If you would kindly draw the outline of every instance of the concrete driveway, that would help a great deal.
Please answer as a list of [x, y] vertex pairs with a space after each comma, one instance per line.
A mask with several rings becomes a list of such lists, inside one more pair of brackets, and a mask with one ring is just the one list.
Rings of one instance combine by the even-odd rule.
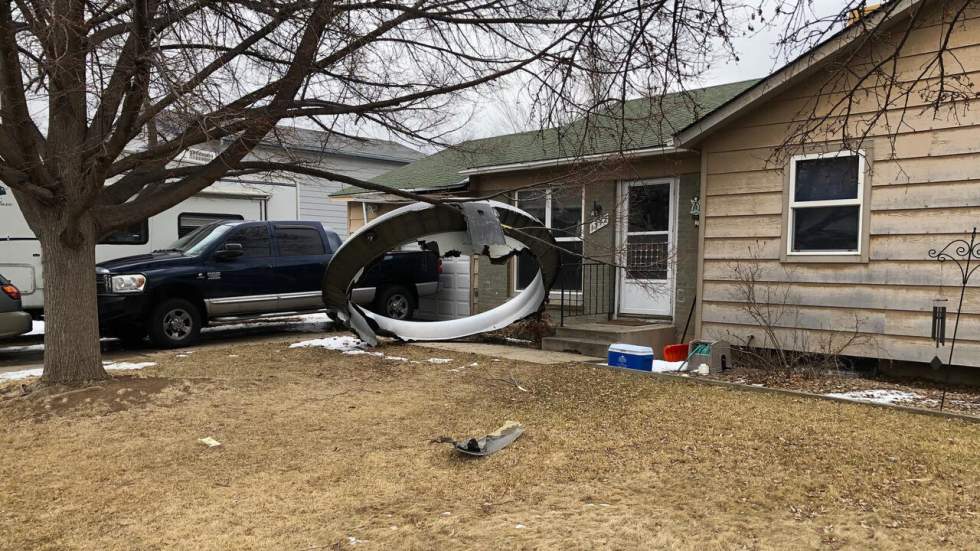
[[[299, 316], [270, 317], [246, 322], [218, 325], [203, 329], [200, 343], [187, 350], [279, 339], [285, 334], [318, 334], [330, 330], [331, 323], [325, 314], [308, 314]], [[42, 334], [34, 334], [0, 342], [0, 374], [42, 367], [44, 347]], [[147, 343], [141, 348], [125, 347], [122, 342], [115, 339], [102, 339], [103, 359], [109, 361], [138, 361], [145, 358], [156, 351]]]

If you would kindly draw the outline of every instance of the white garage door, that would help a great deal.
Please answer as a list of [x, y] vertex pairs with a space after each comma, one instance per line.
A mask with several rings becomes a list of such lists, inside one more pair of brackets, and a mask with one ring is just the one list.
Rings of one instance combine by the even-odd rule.
[[470, 257], [466, 256], [455, 258], [443, 258], [443, 272], [440, 278], [440, 289], [436, 294], [421, 298], [416, 317], [420, 319], [433, 320], [441, 320], [461, 318], [470, 315]]

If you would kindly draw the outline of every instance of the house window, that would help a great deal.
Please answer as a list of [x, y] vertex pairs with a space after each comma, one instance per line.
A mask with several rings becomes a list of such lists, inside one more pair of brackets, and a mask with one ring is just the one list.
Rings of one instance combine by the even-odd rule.
[[98, 244], [119, 245], [143, 245], [148, 243], [149, 235], [148, 220], [143, 220], [142, 222], [136, 223], [122, 229], [113, 231], [102, 238]]
[[[519, 191], [516, 195], [517, 206], [543, 222], [552, 232], [559, 246], [562, 267], [552, 289], [557, 290], [582, 291], [582, 274], [581, 269], [583, 249], [582, 236], [583, 188], [576, 187], [558, 187], [545, 190], [540, 189]], [[525, 252], [518, 257], [516, 264], [515, 290], [522, 290], [532, 281], [538, 270], [538, 263], [531, 254]]]
[[203, 213], [181, 213], [178, 217], [178, 237], [182, 237], [186, 235], [199, 227], [215, 222], [227, 220], [244, 220], [243, 216], [235, 214]]
[[864, 192], [864, 160], [862, 152], [843, 152], [797, 156], [792, 159], [790, 170], [787, 255], [860, 255], [863, 223], [862, 216]]

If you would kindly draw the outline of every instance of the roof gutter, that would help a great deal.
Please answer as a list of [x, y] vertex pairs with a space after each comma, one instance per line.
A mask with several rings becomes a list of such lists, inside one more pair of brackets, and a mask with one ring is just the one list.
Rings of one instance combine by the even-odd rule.
[[590, 162], [618, 158], [633, 158], [668, 155], [668, 154], [692, 152], [692, 150], [670, 146], [658, 147], [608, 153], [593, 154], [584, 156], [559, 158], [498, 165], [492, 165], [461, 170], [458, 174], [469, 175], [486, 174], [562, 166], [585, 162]]
[[[865, 32], [866, 25], [850, 24], [826, 41], [798, 57], [793, 61], [715, 110], [674, 135], [672, 143], [677, 147], [689, 147], [724, 124], [743, 110], [784, 90], [799, 78], [812, 72], [849, 46]], [[872, 26], [878, 25], [884, 17], [895, 18], [899, 17], [922, 0], [900, 0], [893, 10], [882, 8], [865, 16]]]
[[[435, 192], [442, 191], [462, 189], [467, 187], [469, 179], [466, 178], [456, 183], [443, 186], [438, 186], [411, 188], [391, 188], [396, 190], [417, 193]], [[391, 193], [384, 191], [366, 190], [342, 194], [338, 193], [328, 195], [333, 199], [360, 198], [360, 196], [377, 195], [385, 195]]]

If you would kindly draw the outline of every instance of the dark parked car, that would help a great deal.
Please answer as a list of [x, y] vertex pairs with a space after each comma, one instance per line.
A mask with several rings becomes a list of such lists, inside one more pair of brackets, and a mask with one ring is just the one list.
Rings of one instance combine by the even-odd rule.
[[341, 242], [337, 234], [314, 222], [250, 222], [226, 221], [205, 225], [184, 236], [167, 249], [101, 263], [97, 267], [100, 325], [104, 333], [129, 341], [139, 341], [148, 335], [154, 344], [161, 347], [181, 347], [197, 342], [202, 326], [215, 319], [252, 317], [273, 313], [312, 311], [322, 309], [321, 285], [325, 267]]
[[32, 328], [32, 319], [30, 315], [22, 310], [20, 290], [0, 274], [0, 338], [17, 336], [30, 332]]

